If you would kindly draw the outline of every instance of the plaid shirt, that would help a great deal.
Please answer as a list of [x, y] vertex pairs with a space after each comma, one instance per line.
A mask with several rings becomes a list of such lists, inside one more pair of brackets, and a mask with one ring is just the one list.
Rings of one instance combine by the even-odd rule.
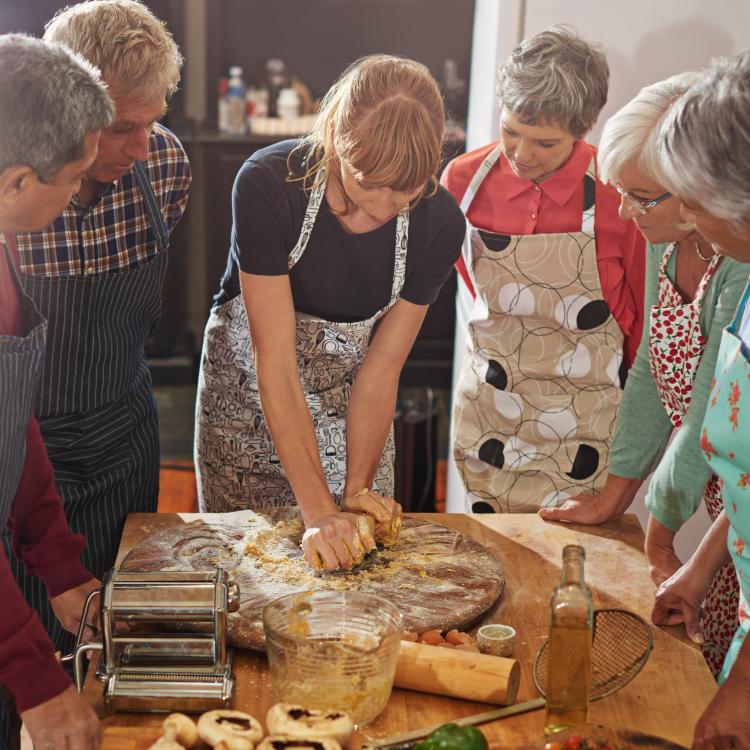
[[[18, 247], [21, 273], [49, 277], [102, 274], [139, 266], [157, 252], [156, 237], [149, 221], [143, 198], [132, 169], [116, 181], [105, 186], [92, 206], [83, 206], [76, 195], [61, 215], [45, 230], [17, 235], [16, 240]], [[169, 232], [178, 221], [186, 205], [191, 178], [189, 162], [180, 142], [168, 129], [156, 123], [149, 139], [149, 155], [145, 168]]]

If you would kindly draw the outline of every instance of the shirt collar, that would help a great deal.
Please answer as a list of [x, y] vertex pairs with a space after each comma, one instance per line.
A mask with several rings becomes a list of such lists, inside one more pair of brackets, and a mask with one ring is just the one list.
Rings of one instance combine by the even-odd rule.
[[119, 178], [111, 182], [105, 183], [100, 183], [97, 194], [96, 194], [92, 203], [86, 207], [81, 202], [79, 193], [74, 194], [71, 200], [71, 204], [74, 209], [81, 211], [93, 210], [103, 197], [116, 189], [119, 183], [121, 178]]
[[[582, 140], [577, 140], [566, 163], [548, 178], [537, 186], [555, 203], [559, 206], [566, 205], [582, 181], [591, 160], [591, 149]], [[511, 200], [528, 191], [533, 189], [538, 185], [534, 181], [520, 178], [512, 170], [505, 156], [501, 154], [499, 166], [507, 199]]]

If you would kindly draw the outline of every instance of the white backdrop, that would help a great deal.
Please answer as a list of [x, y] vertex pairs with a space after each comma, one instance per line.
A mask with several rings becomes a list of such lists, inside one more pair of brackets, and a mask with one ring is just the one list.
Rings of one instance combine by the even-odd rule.
[[[467, 148], [472, 150], [498, 138], [498, 112], [495, 86], [497, 66], [520, 40], [554, 24], [563, 23], [572, 25], [588, 40], [602, 45], [607, 55], [611, 73], [609, 100], [588, 140], [596, 143], [602, 126], [607, 117], [622, 106], [643, 86], [684, 70], [700, 68], [716, 55], [727, 55], [750, 47], [750, 2], [742, 0], [630, 0], [622, 3], [609, 0], [476, 0], [470, 85]], [[678, 535], [677, 550], [684, 557], [688, 556], [707, 529], [708, 518], [702, 509]], [[461, 284], [457, 301], [457, 317], [454, 364], [454, 378], [459, 370], [466, 348], [465, 327], [470, 301], [461, 297]], [[453, 462], [449, 459], [447, 506], [450, 512], [464, 511], [464, 493]], [[641, 492], [633, 508], [642, 520], [646, 518]]]

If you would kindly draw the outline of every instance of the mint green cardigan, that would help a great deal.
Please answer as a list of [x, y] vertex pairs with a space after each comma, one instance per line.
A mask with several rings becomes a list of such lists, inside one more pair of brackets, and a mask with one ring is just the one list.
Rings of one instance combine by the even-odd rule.
[[[677, 531], [692, 515], [700, 504], [705, 486], [712, 473], [699, 447], [700, 431], [706, 408], [723, 329], [729, 324], [748, 279], [750, 266], [726, 257], [722, 260], [706, 291], [700, 316], [701, 331], [707, 343], [695, 376], [691, 402], [682, 426], [670, 443], [673, 425], [662, 404], [650, 370], [648, 343], [650, 310], [658, 301], [658, 269], [667, 244], [652, 245], [648, 242], [647, 247], [644, 308], [644, 330], [635, 361], [629, 373], [618, 415], [614, 439], [610, 451], [610, 472], [624, 478], [644, 478], [654, 470], [646, 500], [646, 507], [657, 520], [672, 531]], [[677, 253], [674, 252], [667, 265], [667, 275], [674, 282]]]

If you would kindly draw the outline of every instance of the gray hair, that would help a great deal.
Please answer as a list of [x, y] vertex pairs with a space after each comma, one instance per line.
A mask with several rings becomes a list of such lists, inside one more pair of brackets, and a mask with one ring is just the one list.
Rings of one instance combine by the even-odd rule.
[[613, 184], [617, 182], [624, 168], [630, 163], [635, 163], [640, 172], [657, 182], [663, 183], [663, 177], [659, 163], [657, 151], [660, 124], [675, 102], [694, 84], [702, 78], [701, 74], [696, 72], [685, 72], [642, 88], [635, 97], [609, 118], [603, 128], [599, 144], [597, 160], [600, 180]]
[[501, 105], [528, 124], [544, 123], [556, 126], [568, 131], [577, 138], [581, 138], [591, 129], [607, 100], [609, 77], [609, 69], [604, 52], [582, 39], [573, 29], [563, 26], [555, 26], [526, 39], [513, 50], [510, 56], [499, 68], [497, 91]]
[[42, 181], [48, 181], [66, 164], [81, 158], [84, 152], [84, 140], [87, 134], [109, 125], [113, 115], [112, 104], [96, 68], [61, 45], [51, 44], [20, 34], [7, 34], [0, 37], [0, 172], [14, 165], [28, 165]]
[[662, 124], [658, 144], [658, 155], [665, 185], [679, 196], [696, 200], [710, 213], [739, 227], [750, 220], [750, 50], [729, 58], [718, 58], [712, 62], [699, 82], [694, 85], [679, 99]]
[[168, 99], [178, 87], [183, 59], [173, 38], [163, 22], [156, 18], [145, 5], [137, 0], [87, 0], [60, 10], [45, 26], [44, 39], [64, 44], [100, 69], [104, 78], [116, 94], [148, 101], [163, 96]]

